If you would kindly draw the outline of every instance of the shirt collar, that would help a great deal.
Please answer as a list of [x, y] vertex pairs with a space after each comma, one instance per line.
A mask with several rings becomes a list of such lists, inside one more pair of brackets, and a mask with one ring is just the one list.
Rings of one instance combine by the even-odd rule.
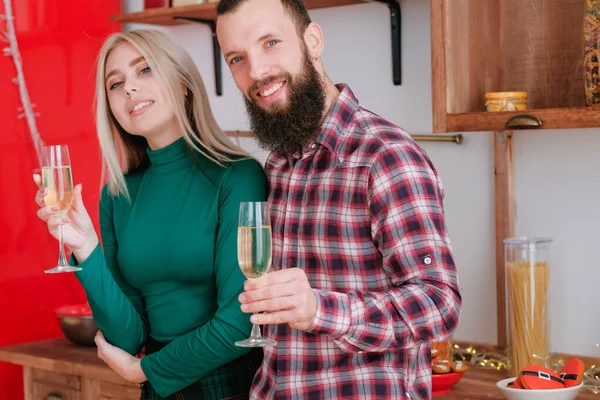
[[157, 150], [151, 150], [148, 146], [146, 149], [153, 172], [159, 174], [167, 174], [179, 171], [192, 165], [193, 161], [188, 150], [188, 145], [183, 137], [165, 147]]
[[349, 132], [346, 128], [353, 115], [360, 107], [357, 99], [348, 85], [339, 83], [336, 86], [340, 93], [330, 108], [321, 127], [320, 132], [315, 139], [314, 142], [324, 146], [337, 158], [343, 162], [343, 154], [339, 151]]

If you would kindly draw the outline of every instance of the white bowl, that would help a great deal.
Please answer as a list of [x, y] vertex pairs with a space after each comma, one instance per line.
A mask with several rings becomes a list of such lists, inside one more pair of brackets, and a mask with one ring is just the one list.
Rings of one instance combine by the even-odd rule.
[[543, 390], [517, 389], [506, 386], [517, 378], [512, 378], [508, 378], [497, 382], [496, 386], [498, 387], [505, 399], [510, 400], [574, 400], [578, 395], [583, 385], [581, 382], [578, 386], [568, 388]]

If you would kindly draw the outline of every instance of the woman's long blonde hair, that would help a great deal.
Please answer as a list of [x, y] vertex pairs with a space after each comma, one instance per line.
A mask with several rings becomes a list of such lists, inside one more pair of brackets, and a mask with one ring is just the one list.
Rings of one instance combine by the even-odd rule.
[[104, 77], [106, 61], [110, 53], [119, 45], [128, 43], [135, 47], [146, 60], [172, 107], [186, 142], [195, 150], [221, 166], [237, 157], [251, 157], [239, 147], [233, 144], [218, 125], [212, 113], [205, 87], [201, 76], [193, 60], [184, 48], [169, 38], [167, 34], [154, 30], [134, 30], [111, 35], [105, 42], [98, 56], [96, 86], [96, 118], [97, 132], [102, 153], [102, 183], [107, 183], [109, 191], [114, 195], [122, 194], [129, 199], [124, 175], [148, 164], [148, 157], [146, 151], [147, 143], [144, 138], [132, 135], [123, 130], [111, 112], [107, 97]]

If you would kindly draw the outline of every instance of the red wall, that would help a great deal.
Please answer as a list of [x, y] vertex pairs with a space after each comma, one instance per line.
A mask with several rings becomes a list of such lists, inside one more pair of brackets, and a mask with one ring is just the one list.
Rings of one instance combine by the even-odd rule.
[[[109, 16], [120, 12], [120, 0], [85, 1], [77, 0], [12, 0], [18, 41], [23, 61], [25, 76], [31, 99], [40, 115], [36, 125], [45, 144], [69, 144], [75, 183], [83, 183], [83, 198], [97, 225], [97, 205], [99, 189], [100, 160], [94, 126], [93, 101], [96, 56], [103, 40], [111, 32], [120, 30], [120, 26], [110, 23]], [[17, 86], [10, 82], [16, 75], [12, 57], [0, 56], [0, 194], [0, 274], [0, 346], [62, 336], [52, 311], [59, 306], [85, 302], [85, 297], [73, 274], [46, 275], [42, 271], [56, 264], [59, 244], [48, 233], [45, 225], [36, 216], [37, 207], [33, 201], [36, 189], [30, 176], [39, 166], [25, 119], [16, 119], [20, 103]], [[0, 399], [21, 400], [23, 396], [21, 367], [0, 362]], [[3, 0], [0, 0], [0, 14], [4, 13]], [[5, 27], [0, 21], [0, 32]]]

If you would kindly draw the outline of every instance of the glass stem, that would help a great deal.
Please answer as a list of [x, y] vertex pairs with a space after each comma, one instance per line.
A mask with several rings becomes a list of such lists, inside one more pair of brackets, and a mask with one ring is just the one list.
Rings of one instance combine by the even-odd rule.
[[64, 249], [63, 232], [63, 226], [59, 224], [59, 255], [58, 266], [63, 267], [67, 266], [67, 263]]
[[252, 325], [251, 338], [262, 338], [260, 327], [259, 325], [255, 324]]

